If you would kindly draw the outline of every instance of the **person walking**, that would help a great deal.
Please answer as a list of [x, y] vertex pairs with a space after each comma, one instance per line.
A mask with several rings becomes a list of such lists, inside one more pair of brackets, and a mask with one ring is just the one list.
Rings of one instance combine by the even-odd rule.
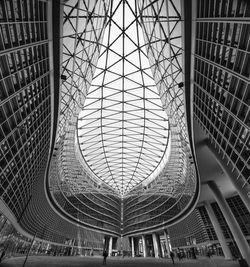
[[103, 265], [106, 265], [106, 259], [108, 256], [108, 252], [105, 250], [104, 249], [103, 256]]
[[174, 254], [172, 250], [170, 253], [170, 256], [172, 260], [173, 264], [175, 264], [174, 261], [175, 254]]
[[211, 256], [210, 250], [208, 250], [206, 254], [209, 259]]

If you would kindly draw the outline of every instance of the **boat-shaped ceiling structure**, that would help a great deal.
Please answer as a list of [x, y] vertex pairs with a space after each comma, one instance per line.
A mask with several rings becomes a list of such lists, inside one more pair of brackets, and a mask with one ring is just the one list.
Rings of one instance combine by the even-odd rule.
[[157, 1], [86, 1], [68, 0], [63, 4], [62, 47], [62, 75], [60, 115], [54, 155], [50, 167], [49, 181], [50, 193], [62, 213], [86, 227], [119, 234], [127, 234], [138, 231], [145, 231], [172, 223], [191, 210], [197, 196], [198, 188], [198, 181], [193, 161], [191, 146], [187, 132], [184, 98], [184, 92], [182, 18], [181, 1]]

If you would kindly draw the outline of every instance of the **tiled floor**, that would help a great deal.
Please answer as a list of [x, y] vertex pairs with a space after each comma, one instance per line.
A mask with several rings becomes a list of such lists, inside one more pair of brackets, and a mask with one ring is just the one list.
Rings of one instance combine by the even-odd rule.
[[[111, 258], [107, 258], [107, 266], [119, 267], [123, 267], [127, 266], [132, 267], [171, 267], [169, 266], [178, 267], [239, 267], [238, 261], [227, 261], [220, 257], [212, 257], [211, 259], [203, 257], [198, 257], [197, 260], [189, 260], [187, 259], [180, 261], [177, 260], [173, 266], [171, 259], [138, 258], [123, 258], [113, 257]], [[26, 262], [25, 267], [55, 267], [59, 266], [64, 267], [98, 267], [102, 266], [102, 257], [64, 257], [42, 256], [30, 256]], [[19, 257], [17, 258], [4, 259], [0, 266], [1, 267], [22, 267], [25, 259], [24, 257]]]

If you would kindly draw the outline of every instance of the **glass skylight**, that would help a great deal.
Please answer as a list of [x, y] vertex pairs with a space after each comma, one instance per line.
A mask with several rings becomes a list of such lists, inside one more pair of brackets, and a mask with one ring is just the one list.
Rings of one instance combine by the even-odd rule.
[[116, 190], [122, 197], [140, 183], [150, 181], [155, 178], [165, 165], [169, 152], [168, 146], [169, 140], [169, 123], [166, 113], [163, 109], [161, 101], [153, 78], [146, 51], [141, 26], [139, 22], [139, 14], [135, 1], [111, 1], [110, 13], [102, 42], [102, 46], [95, 73], [82, 110], [79, 115], [78, 122], [78, 142], [84, 161], [95, 176]]

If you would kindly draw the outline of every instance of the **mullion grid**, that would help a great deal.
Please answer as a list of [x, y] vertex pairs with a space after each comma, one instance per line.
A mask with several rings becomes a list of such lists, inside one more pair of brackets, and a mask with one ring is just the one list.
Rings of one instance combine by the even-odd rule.
[[[235, 113], [233, 110], [234, 105], [232, 105], [232, 101], [228, 96], [230, 95], [234, 98], [241, 102], [241, 104], [246, 103], [249, 96], [247, 94], [247, 84], [243, 81], [239, 84], [240, 80], [238, 78], [237, 80], [235, 76], [229, 76], [224, 75], [224, 80], [223, 84], [225, 84], [225, 79], [228, 87], [223, 87], [222, 82], [219, 86], [215, 86], [218, 84], [214, 82], [213, 77], [209, 78], [209, 74], [207, 77], [207, 74], [206, 70], [204, 71], [200, 72], [199, 76], [196, 75], [197, 79], [196, 82], [201, 86], [203, 86], [203, 80], [207, 82], [204, 82], [208, 92], [214, 97], [217, 99], [219, 97], [220, 102], [226, 106], [226, 108], [232, 112], [236, 118], [240, 111], [240, 108], [237, 108]], [[232, 82], [229, 87], [230, 78], [231, 77], [231, 80], [234, 79], [236, 80], [237, 84], [232, 86]], [[242, 91], [242, 87], [244, 89], [243, 93], [239, 99], [236, 93]], [[216, 68], [212, 67], [212, 65], [208, 65], [214, 69], [211, 73], [215, 73], [216, 72]], [[226, 92], [227, 93], [227, 98], [223, 96]], [[205, 62], [200, 62], [202, 66]], [[212, 88], [217, 88], [216, 90], [212, 90]], [[198, 78], [198, 77], [202, 77], [202, 80]], [[218, 90], [220, 90], [220, 94], [218, 94]], [[206, 74], [202, 74], [202, 72], [206, 73]], [[231, 91], [231, 87], [233, 90], [235, 91]], [[226, 99], [223, 101], [222, 103], [222, 99]], [[205, 65], [207, 65], [207, 63], [205, 63]]]
[[[15, 192], [10, 193], [7, 191], [11, 190], [11, 183], [15, 182], [21, 176], [26, 175], [26, 180], [23, 180], [22, 184], [32, 184], [34, 177], [32, 178], [33, 175], [39, 171], [40, 166], [36, 164], [36, 159], [41, 162], [42, 154], [43, 151], [39, 151], [39, 153], [35, 154], [35, 150], [32, 149], [38, 145], [33, 142], [33, 146], [31, 149], [31, 143], [30, 143], [32, 136], [27, 140], [23, 142], [22, 147], [17, 147], [19, 153], [22, 152], [22, 158], [21, 156], [22, 161], [19, 165], [16, 161], [17, 157], [17, 153], [16, 155], [13, 154], [11, 158], [15, 160], [9, 161], [9, 165], [6, 166], [4, 174], [7, 175], [11, 169], [13, 173], [14, 169], [16, 173], [12, 175], [13, 179], [9, 181], [8, 185], [5, 189], [5, 193], [2, 195], [3, 199], [15, 199]], [[40, 143], [43, 143], [42, 147], [46, 147], [46, 142], [48, 145], [48, 141], [45, 135], [39, 137]], [[49, 122], [49, 115], [47, 115], [47, 119], [45, 120], [46, 126], [41, 125], [42, 128], [47, 129], [47, 135], [49, 132], [49, 126], [48, 128]], [[27, 200], [31, 187], [30, 187], [23, 191], [22, 199], [26, 195]], [[32, 155], [33, 164], [26, 165], [28, 160], [31, 159], [31, 153]], [[7, 145], [5, 144], [13, 144], [6, 141], [6, 142], [2, 143], [2, 147]], [[20, 167], [15, 168], [14, 161], [17, 164], [15, 165]], [[25, 205], [22, 201], [19, 205]], [[9, 150], [11, 154], [11, 147], [8, 147]], [[36, 135], [34, 131], [33, 136]], [[9, 139], [12, 140], [11, 137], [10, 135]], [[19, 209], [20, 213], [22, 209]], [[27, 169], [24, 171], [22, 170]], [[22, 187], [22, 185], [19, 186]]]
[[[232, 172], [236, 167], [239, 171], [239, 175], [246, 167], [249, 171], [250, 166], [249, 163], [249, 155], [248, 159], [242, 155], [244, 152], [244, 145], [243, 145], [239, 152], [235, 147], [235, 143], [239, 142], [240, 138], [238, 135], [236, 138], [232, 129], [236, 129], [240, 127], [236, 120], [233, 120], [232, 128], [227, 127], [225, 123], [220, 120], [219, 125], [214, 126], [214, 122], [208, 114], [209, 110], [205, 108], [207, 103], [204, 98], [205, 94], [206, 93], [202, 93], [199, 97], [197, 94], [197, 90], [196, 89], [198, 85], [196, 85], [195, 90], [195, 105], [194, 103], [195, 116], [209, 135], [212, 143], [214, 143], [223, 154], [222, 157], [224, 158], [226, 155], [228, 165], [230, 161], [232, 164]], [[243, 176], [246, 181], [247, 178], [247, 182], [250, 182], [247, 176], [248, 171], [246, 169], [246, 174]], [[247, 138], [243, 144], [247, 145]], [[239, 129], [241, 132], [244, 128], [243, 127]], [[199, 87], [198, 91], [203, 89]], [[226, 126], [225, 128], [221, 125]], [[232, 144], [232, 139], [233, 141], [234, 144]]]
[[[76, 175], [76, 176], [80, 174], [79, 171], [79, 162], [75, 162], [75, 163], [71, 161], [70, 163], [72, 167], [72, 163], [77, 165], [72, 168], [76, 170], [76, 172], [73, 176]], [[72, 145], [68, 144], [70, 145], [70, 148], [73, 152], [74, 150], [74, 145]], [[98, 191], [93, 189], [92, 191], [95, 192], [94, 196], [99, 193], [98, 192]], [[73, 140], [70, 136], [69, 138], [69, 142], [74, 142], [74, 138]], [[64, 197], [63, 189], [61, 185], [60, 186], [59, 185], [61, 191]], [[71, 181], [70, 180], [71, 185], [70, 185], [72, 188], [73, 184], [72, 186], [73, 181]], [[77, 198], [78, 198], [75, 191], [73, 192], [71, 192], [75, 194]], [[68, 150], [69, 154], [69, 155], [73, 154], [69, 151]], [[56, 179], [60, 179], [59, 175], [57, 178], [53, 178]], [[58, 164], [59, 168], [63, 169], [62, 168], [64, 167], [60, 167], [60, 164], [59, 166]], [[59, 201], [58, 200], [59, 204], [61, 203], [60, 199]], [[72, 177], [72, 171], [70, 175], [71, 175]], [[76, 185], [79, 187], [79, 186], [77, 183]], [[64, 170], [67, 172], [67, 169]], [[68, 155], [67, 158], [68, 159], [69, 159]], [[107, 199], [109, 198], [107, 195]], [[71, 159], [74, 160], [74, 158]], [[64, 145], [63, 147], [65, 147]], [[72, 180], [72, 178], [70, 179]], [[61, 184], [61, 182], [59, 183]], [[74, 189], [73, 187], [72, 189]], [[81, 191], [80, 193], [82, 193]], [[112, 203], [111, 205], [113, 205]], [[75, 208], [77, 208], [76, 206]], [[67, 194], [67, 191], [66, 192]]]
[[[224, 78], [217, 82], [214, 81], [213, 76], [210, 77], [208, 73], [208, 76], [205, 68], [202, 70], [197, 77], [197, 82], [201, 87], [205, 86], [208, 92], [216, 99], [223, 104], [235, 117], [239, 117], [244, 123], [247, 118], [239, 116], [241, 110], [243, 105], [244, 108], [247, 104], [248, 95], [247, 90], [249, 88], [245, 82], [235, 78], [237, 77], [232, 75], [228, 76], [226, 72], [219, 71], [213, 66], [203, 62], [201, 62], [201, 66], [208, 66], [213, 69], [211, 73], [219, 72], [223, 73]], [[236, 101], [241, 104], [237, 108], [231, 103], [235, 103], [232, 101]], [[236, 79], [236, 84], [232, 85], [231, 80]], [[228, 86], [223, 86], [226, 84]], [[215, 88], [215, 90], [212, 89]], [[241, 95], [238, 94], [241, 93]], [[230, 82], [230, 87], [229, 85]]]
[[[83, 204], [87, 204], [80, 199], [79, 199], [77, 195], [73, 191], [71, 198], [69, 198], [67, 193], [66, 195], [61, 188], [60, 190], [61, 196], [64, 200], [63, 203], [63, 207], [61, 203], [62, 199], [61, 202], [55, 194], [55, 197], [57, 202], [67, 213], [83, 222], [90, 224], [89, 219], [92, 220], [91, 225], [94, 226], [98, 226], [102, 222], [104, 209], [105, 209], [107, 213], [107, 207], [103, 207], [103, 209], [97, 210], [93, 209], [93, 207], [88, 207], [88, 205], [86, 206], [87, 210], [85, 209]], [[118, 222], [118, 214], [109, 213], [108, 215], [104, 216], [106, 220], [105, 221], [106, 226], [109, 230], [113, 230], [117, 232], [119, 232], [119, 228], [117, 224]], [[74, 200], [73, 202], [72, 196], [76, 198], [80, 205], [77, 205]], [[69, 206], [67, 209], [65, 206], [65, 202], [67, 202]], [[95, 214], [91, 213], [91, 211], [97, 212]], [[80, 216], [78, 215], [82, 215], [82, 219]], [[96, 222], [96, 225], [93, 223]]]
[[[206, 72], [206, 77], [201, 77], [195, 73], [196, 81], [200, 86], [204, 88], [203, 80], [208, 78], [211, 79], [210, 83], [205, 83], [207, 87], [207, 91], [211, 91], [211, 94], [217, 99], [216, 95], [220, 89], [219, 98], [220, 103], [230, 112], [228, 118], [232, 117], [229, 122], [234, 118], [233, 120], [240, 120], [246, 125], [249, 123], [249, 93], [246, 91], [249, 90], [249, 75], [250, 70], [248, 62], [249, 62], [249, 36], [244, 39], [243, 37], [245, 33], [249, 31], [249, 24], [230, 23], [224, 24], [220, 23], [219, 30], [219, 36], [214, 29], [211, 37], [216, 46], [211, 54], [209, 48], [205, 53], [205, 45], [208, 41], [202, 40], [208, 38], [204, 33], [204, 27], [208, 27], [209, 24], [213, 23], [214, 27], [211, 28], [218, 28], [218, 24], [212, 22], [206, 23], [198, 22], [197, 35], [201, 38], [196, 41], [196, 52], [203, 57], [207, 58], [212, 61], [218, 61], [218, 64], [226, 66], [226, 72], [224, 75], [224, 81], [220, 82], [219, 77], [218, 67], [214, 67], [208, 76]], [[236, 167], [238, 170], [238, 177], [244, 171], [244, 177], [249, 181], [249, 160], [245, 155], [244, 149], [239, 147], [236, 149], [233, 144], [230, 148], [227, 143], [225, 150], [229, 156], [233, 156], [233, 171]], [[230, 136], [232, 143], [242, 143], [241, 139], [239, 135], [235, 136], [232, 134]], [[222, 34], [224, 28], [227, 32], [232, 31], [236, 37], [229, 39], [226, 34]], [[224, 50], [226, 43], [227, 47], [230, 44], [229, 52], [227, 54]], [[241, 73], [243, 80], [236, 78], [237, 73]], [[203, 123], [205, 127], [209, 127], [203, 117]], [[219, 49], [224, 53], [225, 57], [223, 57], [223, 54], [219, 55]], [[250, 150], [245, 139], [246, 149]], [[201, 120], [201, 109], [198, 116]], [[215, 80], [219, 87], [214, 84], [213, 80]], [[222, 50], [220, 47], [221, 45], [225, 46]], [[245, 167], [241, 164], [245, 161]], [[215, 132], [214, 139], [216, 136], [217, 132]], [[231, 70], [227, 72], [227, 68]], [[236, 121], [232, 124], [238, 123]], [[211, 73], [217, 74], [216, 76]], [[223, 134], [227, 134], [225, 131]]]
[[[2, 81], [3, 89], [2, 87], [3, 92], [1, 96], [2, 104], [9, 101], [16, 96], [26, 87], [30, 86], [40, 79], [38, 78], [47, 75], [49, 68], [48, 56], [44, 53], [44, 59], [36, 59], [40, 61], [34, 61], [30, 65], [26, 64], [26, 68], [22, 63], [18, 66], [16, 64], [16, 60], [13, 61], [17, 55], [19, 56], [24, 53], [24, 49], [13, 53], [11, 53], [11, 57], [9, 56], [9, 60], [8, 64], [6, 60], [6, 68], [1, 70], [5, 71], [5, 76], [2, 71]], [[42, 48], [39, 46], [37, 47], [33, 47], [34, 51]], [[15, 66], [12, 71], [9, 66]], [[32, 57], [33, 53], [28, 56]], [[27, 57], [23, 60], [28, 60]], [[30, 48], [29, 53], [32, 51]], [[26, 77], [25, 79], [24, 73], [25, 73]], [[4, 67], [4, 65], [1, 66]], [[1, 83], [1, 78], [0, 81]], [[7, 56], [6, 57], [7, 60]]]
[[219, 205], [215, 202], [210, 204], [212, 205], [211, 206], [220, 225], [222, 231], [225, 238], [228, 239], [232, 237], [233, 236], [229, 227], [228, 226], [227, 222], [224, 217], [223, 214], [220, 209]]
[[141, 215], [147, 214], [152, 217], [150, 217], [142, 218], [137, 215], [135, 220], [132, 219], [134, 218], [127, 218], [125, 224], [125, 230], [127, 233], [131, 231], [138, 230], [146, 229], [156, 225], [160, 226], [170, 219], [172, 219], [176, 216], [178, 215], [182, 208], [186, 207], [186, 205], [187, 199], [180, 196], [179, 196], [175, 198], [168, 198], [166, 201], [159, 204], [158, 208], [149, 211], [147, 210], [141, 210]]
[[201, 217], [205, 227], [207, 233], [209, 238], [209, 240], [218, 240], [218, 239], [213, 226], [210, 219], [206, 209], [205, 206], [201, 206], [197, 208], [198, 211]]
[[250, 5], [248, 1], [244, 1], [224, 0], [223, 1], [217, 0], [213, 0], [209, 1], [203, 0], [198, 0], [197, 3], [198, 7], [197, 8], [197, 18], [222, 18], [230, 18], [249, 17], [250, 15]]
[[[230, 43], [225, 34], [223, 38], [219, 36], [215, 36], [216, 30], [213, 31], [213, 41], [209, 40], [208, 37], [197, 35], [199, 36], [196, 40], [196, 52], [200, 55], [218, 63], [219, 64], [231, 69], [236, 72], [246, 77], [249, 77], [250, 71], [248, 67], [250, 60], [250, 53], [249, 49], [250, 37], [248, 36], [243, 39], [244, 34], [249, 31], [250, 25], [247, 24], [219, 23], [219, 25], [224, 25], [223, 27], [219, 27], [219, 32], [222, 33], [228, 26], [232, 27], [233, 26], [235, 30], [236, 28], [238, 33], [237, 38], [232, 38]], [[198, 22], [199, 26], [197, 32], [201, 32], [212, 24], [214, 25], [218, 25], [218, 23], [208, 22]], [[237, 55], [237, 61], [233, 59]], [[249, 50], [242, 50], [246, 48]], [[210, 53], [210, 48], [212, 49]]]
[[[150, 214], [154, 215], [159, 216], [159, 214], [156, 215], [156, 212], [161, 213], [160, 216], [163, 213], [167, 212], [167, 205], [168, 201], [171, 201], [171, 198], [169, 196], [160, 194], [160, 195], [153, 196], [152, 200], [150, 202], [142, 201], [141, 201], [139, 206], [139, 203], [135, 203], [135, 205], [129, 207], [129, 210], [127, 210], [125, 218], [126, 222], [126, 226], [127, 228], [127, 224], [134, 224], [136, 217], [138, 221], [138, 213], [141, 216], [146, 214], [150, 215]], [[144, 218], [143, 221], [147, 221]]]
[[[3, 49], [14, 47], [34, 42], [41, 40], [45, 40], [47, 37], [47, 25], [46, 16], [39, 17], [26, 11], [28, 10], [33, 10], [33, 5], [33, 0], [23, 2], [26, 4], [26, 8], [16, 1], [5, 0], [1, 2], [2, 17], [3, 21], [0, 26], [2, 37], [4, 42]], [[42, 3], [36, 0], [34, 3], [37, 7], [38, 3], [39, 3], [41, 7], [40, 10], [42, 14], [42, 10], [46, 9], [46, 3]], [[24, 14], [23, 9], [27, 12]], [[31, 40], [30, 36], [34, 36]]]
[[245, 205], [241, 199], [239, 195], [238, 195], [231, 197], [226, 199], [226, 200], [236, 219], [237, 220], [240, 227], [245, 236], [250, 235], [250, 230], [248, 224], [250, 217], [249, 211], [247, 209]]
[[97, 226], [100, 222], [104, 222], [109, 225], [109, 229], [113, 227], [118, 233], [119, 215], [118, 213], [116, 214], [112, 212], [107, 208], [105, 207], [99, 206], [95, 203], [94, 202], [92, 206], [89, 202], [88, 204], [85, 198], [84, 200], [85, 195], [81, 194], [79, 197], [77, 194], [73, 194], [70, 198], [65, 195], [64, 192], [61, 191], [64, 198], [69, 205], [71, 207], [65, 210], [72, 216], [78, 219], [78, 215], [82, 214], [84, 218], [83, 222], [87, 222], [86, 218], [90, 218], [90, 221], [92, 218], [92, 225], [94, 225], [94, 221], [97, 220], [96, 224]]
[[[25, 134], [24, 131], [24, 127], [28, 130], [32, 125], [27, 124], [27, 128], [23, 125], [22, 121], [21, 123], [22, 118], [17, 119], [15, 116], [18, 114], [19, 110], [19, 105], [17, 99], [15, 95], [12, 95], [13, 91], [10, 90], [13, 85], [9, 84], [8, 86], [12, 86], [4, 88], [8, 91], [9, 89], [11, 93], [9, 98], [4, 102], [5, 104], [4, 108], [8, 108], [9, 109], [1, 110], [1, 112], [4, 116], [5, 113], [6, 123], [9, 124], [9, 128], [8, 132], [5, 132], [6, 140], [10, 140], [9, 144], [10, 144], [14, 145], [9, 147], [9, 151], [12, 151], [12, 153], [17, 153], [18, 149], [21, 150], [29, 143], [32, 137], [32, 135], [31, 134], [35, 132], [33, 128], [32, 128], [32, 132], [27, 133], [30, 137], [27, 140], [20, 137], [21, 135]], [[13, 172], [15, 168], [15, 174], [19, 168], [19, 172], [21, 172], [21, 167], [26, 161], [25, 152], [23, 152], [22, 155], [22, 161], [18, 168], [13, 167], [13, 161], [10, 161], [11, 158], [16, 158], [14, 154], [10, 157], [9, 155], [6, 162], [9, 161], [9, 166], [11, 167], [12, 171]], [[14, 192], [10, 194], [11, 198], [8, 195], [7, 190], [5, 194], [3, 197], [6, 198], [9, 202], [9, 199], [14, 199], [15, 197], [15, 192]], [[28, 93], [28, 90], [26, 93], [26, 102], [31, 102], [32, 96], [32, 94]], [[47, 107], [48, 108], [47, 102], [46, 107], [42, 104], [41, 106], [45, 115], [46, 113], [49, 119], [49, 112], [45, 111]], [[49, 126], [49, 122], [48, 119], [46, 123], [47, 125], [44, 129], [49, 132], [50, 127]], [[26, 90], [23, 87], [21, 92], [21, 90], [17, 91], [16, 96], [19, 93], [22, 98], [22, 90]], [[29, 103], [29, 109], [34, 110], [34, 106], [32, 107], [33, 103], [31, 104]], [[13, 149], [11, 148], [15, 146], [15, 140], [17, 145], [19, 142], [19, 147]], [[23, 191], [23, 194], [27, 194], [25, 192], [30, 192], [30, 187], [26, 190], [28, 191]], [[43, 85], [44, 91], [47, 90], [46, 86], [47, 82]], [[2, 142], [2, 147], [4, 147], [6, 143], [3, 139]], [[12, 177], [15, 177], [13, 181], [17, 179], [19, 177], [13, 174]], [[19, 121], [20, 125], [20, 129], [19, 126], [16, 129], [16, 125]], [[16, 136], [16, 131], [20, 131], [20, 136], [18, 133]], [[27, 179], [27, 183], [32, 182], [31, 180]], [[42, 90], [40, 94], [46, 96], [43, 92]], [[8, 190], [8, 188], [12, 189], [12, 187], [10, 186], [5, 188]], [[41, 121], [37, 125], [37, 127], [43, 122]], [[25, 151], [29, 154], [30, 150]], [[17, 211], [12, 210], [14, 211], [17, 216]], [[19, 138], [16, 140], [12, 139], [14, 138]], [[1, 176], [2, 180], [5, 176]], [[23, 205], [22, 201], [19, 205]], [[5, 148], [5, 153], [8, 153], [7, 152]], [[19, 212], [22, 210], [20, 207]], [[29, 114], [25, 114], [26, 117]], [[23, 148], [20, 147], [20, 145], [23, 146]], [[33, 168], [33, 165], [31, 165], [31, 168]], [[32, 171], [36, 172], [36, 169]], [[8, 170], [8, 167], [5, 169]], [[2, 124], [3, 128], [4, 124]], [[42, 140], [41, 138], [38, 139]], [[48, 142], [47, 139], [46, 142]], [[29, 174], [32, 175], [32, 173]], [[35, 159], [34, 157], [33, 160]], [[28, 169], [27, 172], [28, 174]], [[21, 189], [21, 184], [20, 187]]]

